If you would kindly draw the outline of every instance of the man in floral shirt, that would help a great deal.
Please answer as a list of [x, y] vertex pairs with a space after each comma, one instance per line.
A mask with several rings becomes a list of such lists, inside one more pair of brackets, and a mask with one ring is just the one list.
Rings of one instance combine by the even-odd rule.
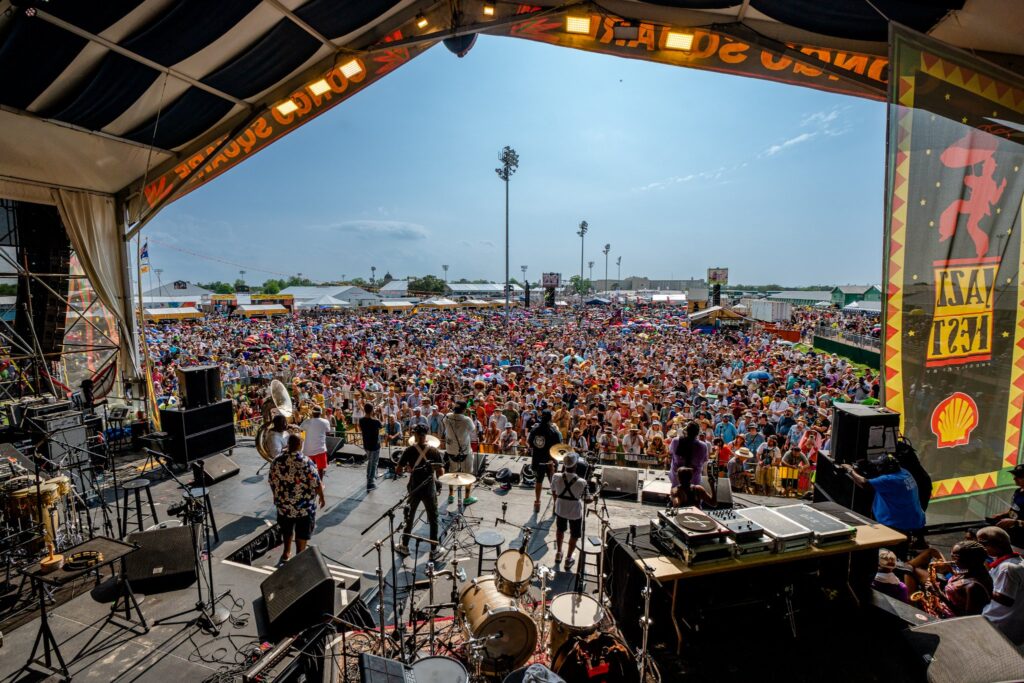
[[302, 453], [302, 437], [297, 434], [290, 434], [286, 449], [274, 459], [270, 469], [269, 481], [277, 511], [277, 518], [284, 540], [281, 562], [287, 561], [291, 555], [291, 544], [294, 536], [296, 553], [302, 553], [311, 537], [315, 522], [316, 500], [322, 509], [325, 505], [324, 491], [314, 462]]

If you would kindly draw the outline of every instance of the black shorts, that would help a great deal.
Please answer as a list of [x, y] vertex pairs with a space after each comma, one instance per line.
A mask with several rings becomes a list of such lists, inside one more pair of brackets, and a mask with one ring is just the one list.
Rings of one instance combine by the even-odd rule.
[[315, 524], [315, 512], [309, 512], [308, 514], [298, 517], [291, 517], [279, 514], [277, 520], [282, 532], [283, 536], [288, 537], [294, 536], [301, 540], [310, 540]]
[[564, 533], [568, 527], [571, 537], [578, 538], [582, 535], [582, 519], [567, 519], [556, 515], [556, 531]]
[[544, 457], [532, 456], [531, 461], [531, 467], [533, 470], [535, 475], [536, 481], [540, 481], [542, 477], [546, 476], [550, 482], [551, 481], [553, 474], [550, 464], [552, 461], [550, 457]]

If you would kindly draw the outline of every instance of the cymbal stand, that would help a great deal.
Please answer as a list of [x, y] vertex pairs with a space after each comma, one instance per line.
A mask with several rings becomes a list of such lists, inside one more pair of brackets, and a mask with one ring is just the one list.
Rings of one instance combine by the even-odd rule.
[[[605, 594], [604, 585], [605, 576], [604, 572], [605, 546], [608, 534], [608, 529], [610, 525], [610, 517], [604, 497], [598, 495], [595, 500], [595, 512], [601, 524], [601, 541], [602, 547], [601, 552], [598, 556], [598, 584], [597, 593], [599, 597], [599, 602], [603, 605], [608, 604], [608, 599]], [[602, 505], [602, 509], [598, 510], [596, 499], [600, 499]]]
[[555, 575], [555, 572], [548, 567], [540, 564], [537, 568], [537, 573], [540, 579], [540, 600], [537, 607], [541, 610], [540, 625], [540, 635], [538, 641], [538, 649], [543, 655], [547, 634], [547, 623], [550, 617], [546, 609], [547, 595], [549, 589], [546, 582]]
[[377, 554], [377, 565], [376, 572], [378, 583], [378, 626], [380, 639], [379, 644], [380, 650], [379, 655], [383, 658], [387, 658], [386, 645], [386, 639], [384, 607], [385, 583], [382, 556], [382, 547], [383, 543], [391, 538], [390, 535], [373, 543]]
[[641, 593], [644, 600], [644, 615], [640, 619], [640, 624], [642, 631], [641, 645], [637, 653], [640, 683], [645, 683], [649, 666], [653, 674], [656, 670], [648, 652], [648, 643], [649, 629], [652, 622], [649, 616], [652, 593], [652, 580], [654, 576], [654, 569], [641, 557], [645, 575], [645, 586]]
[[[426, 567], [426, 574], [429, 579], [428, 598], [430, 606], [433, 607], [434, 603], [434, 590], [435, 566], [433, 561], [428, 561]], [[429, 650], [430, 656], [435, 656], [435, 623], [436, 613], [429, 613]]]

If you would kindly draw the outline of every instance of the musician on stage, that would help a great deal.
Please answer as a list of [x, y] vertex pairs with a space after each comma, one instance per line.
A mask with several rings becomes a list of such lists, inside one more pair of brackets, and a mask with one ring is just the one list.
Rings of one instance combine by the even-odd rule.
[[[475, 426], [473, 422], [465, 413], [467, 406], [465, 402], [458, 402], [453, 407], [452, 411], [444, 416], [441, 426], [441, 435], [446, 457], [446, 472], [462, 472], [476, 476], [475, 456], [472, 450], [472, 442], [475, 432]], [[471, 495], [472, 486], [467, 484], [463, 504], [467, 506], [476, 503], [478, 499]], [[448, 504], [452, 504], [456, 501], [454, 487], [449, 486]]]
[[322, 409], [318, 405], [312, 409], [311, 416], [300, 424], [300, 428], [304, 432], [303, 453], [313, 461], [317, 468], [319, 477], [323, 480], [328, 464], [326, 438], [331, 429], [329, 421], [322, 417]]
[[569, 547], [565, 559], [565, 570], [570, 570], [574, 562], [573, 554], [578, 541], [582, 534], [582, 519], [584, 512], [584, 498], [587, 486], [586, 480], [577, 474], [579, 455], [570, 452], [563, 458], [563, 471], [554, 475], [551, 480], [551, 494], [555, 497], [554, 508], [556, 523], [556, 549], [555, 568], [559, 568], [563, 558], [562, 547], [565, 532], [568, 527], [570, 534]]
[[[430, 529], [430, 539], [436, 542], [438, 538], [438, 521], [437, 484], [436, 475], [444, 474], [444, 465], [441, 453], [434, 447], [427, 445], [426, 438], [428, 427], [423, 424], [417, 424], [412, 429], [415, 441], [413, 445], [405, 448], [396, 468], [396, 475], [400, 475], [406, 470], [410, 471], [408, 512], [401, 541], [396, 546], [396, 551], [403, 555], [409, 555], [408, 541], [414, 525], [419, 505], [423, 505], [426, 512]], [[436, 553], [435, 545], [431, 555]]]
[[322, 509], [325, 505], [324, 492], [316, 466], [302, 451], [302, 437], [297, 434], [289, 434], [286, 449], [274, 459], [270, 467], [269, 482], [277, 512], [277, 519], [284, 539], [282, 555], [279, 563], [285, 563], [291, 556], [291, 545], [294, 536], [296, 554], [304, 550], [315, 526], [316, 501]]
[[528, 441], [532, 456], [531, 465], [536, 477], [534, 512], [540, 512], [540, 498], [543, 485], [543, 479], [546, 475], [550, 483], [554, 471], [553, 462], [550, 456], [550, 448], [562, 442], [562, 436], [552, 422], [552, 413], [548, 410], [542, 410], [540, 418], [540, 422], [529, 432]]

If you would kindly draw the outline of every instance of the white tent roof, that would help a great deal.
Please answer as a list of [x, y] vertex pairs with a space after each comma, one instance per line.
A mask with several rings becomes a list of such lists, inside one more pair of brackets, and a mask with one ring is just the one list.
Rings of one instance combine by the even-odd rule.
[[384, 300], [376, 305], [382, 306], [386, 308], [393, 309], [404, 309], [411, 308], [415, 305], [411, 302], [407, 301], [390, 301]]
[[326, 294], [315, 299], [305, 300], [297, 305], [298, 308], [328, 308], [332, 307], [336, 308], [347, 307], [352, 307], [351, 303]]
[[284, 314], [288, 312], [284, 306], [277, 304], [248, 304], [241, 305], [236, 309], [236, 313], [240, 313], [257, 314], [261, 313], [270, 314]]

